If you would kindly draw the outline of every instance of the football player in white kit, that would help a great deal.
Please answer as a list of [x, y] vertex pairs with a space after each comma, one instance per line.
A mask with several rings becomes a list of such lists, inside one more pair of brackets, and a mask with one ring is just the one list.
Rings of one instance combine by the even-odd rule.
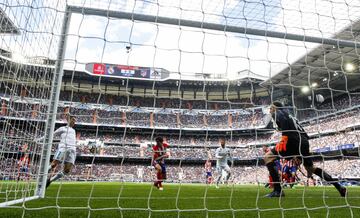
[[216, 163], [216, 167], [218, 174], [218, 176], [216, 184], [216, 188], [218, 188], [218, 186], [223, 174], [223, 172], [224, 170], [226, 174], [225, 183], [227, 184], [229, 179], [231, 175], [230, 166], [229, 168], [228, 162], [229, 158], [232, 162], [232, 159], [230, 149], [226, 148], [225, 145], [225, 139], [221, 138], [223, 139], [220, 139], [220, 147], [216, 149], [215, 158], [217, 159]]
[[[59, 128], [53, 133], [54, 137], [60, 136], [60, 142], [54, 156], [49, 169], [49, 176], [47, 180], [46, 187], [48, 187], [52, 182], [57, 180], [70, 173], [73, 166], [74, 166], [76, 157], [76, 132], [73, 127], [74, 127], [76, 121], [75, 117], [71, 115], [67, 115], [67, 119], [68, 125]], [[56, 175], [52, 176], [52, 171], [54, 171], [59, 164], [62, 164], [62, 168]], [[38, 141], [42, 141], [43, 137], [37, 140]]]

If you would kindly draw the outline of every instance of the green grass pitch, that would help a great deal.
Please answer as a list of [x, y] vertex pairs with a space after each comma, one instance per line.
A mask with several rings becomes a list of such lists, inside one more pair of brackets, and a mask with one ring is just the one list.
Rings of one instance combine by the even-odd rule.
[[360, 187], [350, 187], [347, 198], [341, 198], [337, 192], [332, 186], [320, 187], [305, 187], [298, 186], [294, 189], [285, 189], [286, 197], [281, 199], [269, 199], [262, 196], [271, 191], [260, 186], [252, 185], [221, 186], [219, 190], [213, 186], [185, 184], [164, 184], [164, 191], [160, 191], [154, 188], [148, 183], [143, 184], [110, 182], [106, 183], [64, 183], [56, 183], [51, 185], [46, 194], [46, 198], [27, 202], [23, 205], [15, 205], [9, 208], [0, 208], [0, 218], [17, 217], [35, 217], [44, 218], [57, 217], [70, 218], [93, 217], [132, 217], [136, 218], [143, 217], [187, 217], [191, 218], [200, 217], [262, 217], [266, 218], [283, 217], [318, 217], [360, 217]]

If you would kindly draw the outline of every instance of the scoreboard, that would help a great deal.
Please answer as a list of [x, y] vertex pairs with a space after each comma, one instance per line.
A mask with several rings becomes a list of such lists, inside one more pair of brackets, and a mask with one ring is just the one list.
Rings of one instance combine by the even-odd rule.
[[141, 67], [135, 66], [121, 65], [117, 65], [101, 63], [88, 63], [90, 64], [86, 64], [85, 69], [87, 72], [93, 75], [100, 75], [112, 77], [128, 78], [141, 79], [145, 79], [156, 80], [163, 79], [169, 75], [167, 74], [165, 69], [159, 68]]

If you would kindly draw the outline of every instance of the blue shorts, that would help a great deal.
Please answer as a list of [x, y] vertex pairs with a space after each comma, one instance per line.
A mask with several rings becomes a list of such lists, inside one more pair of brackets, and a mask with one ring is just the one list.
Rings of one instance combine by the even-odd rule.
[[163, 164], [160, 164], [162, 171], [163, 174], [166, 174], [166, 166], [163, 162]]
[[289, 173], [296, 173], [297, 169], [297, 168], [298, 167], [294, 166], [292, 167], [291, 167], [289, 171], [291, 172]]
[[275, 163], [277, 170], [281, 170], [282, 167], [280, 161], [279, 160], [275, 160]]
[[206, 172], [206, 177], [212, 177], [212, 173], [210, 172]]
[[163, 174], [166, 174], [166, 165], [167, 164], [163, 163], [157, 161], [153, 161], [153, 166], [155, 167], [158, 163], [160, 166]]
[[284, 166], [282, 170], [283, 170], [283, 173], [290, 173], [290, 168], [288, 166]]
[[28, 167], [21, 167], [20, 170], [21, 173], [27, 173], [29, 171]]

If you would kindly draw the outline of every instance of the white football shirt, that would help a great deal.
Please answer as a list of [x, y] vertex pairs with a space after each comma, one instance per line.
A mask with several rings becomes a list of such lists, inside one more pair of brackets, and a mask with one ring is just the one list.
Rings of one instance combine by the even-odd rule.
[[62, 126], [64, 127], [61, 127], [54, 132], [54, 137], [60, 135], [60, 142], [58, 146], [58, 150], [62, 151], [71, 149], [72, 150], [76, 150], [76, 132], [72, 127], [66, 126]]
[[220, 147], [216, 149], [215, 157], [217, 158], [217, 166], [224, 166], [228, 164], [228, 160], [230, 157], [230, 149], [229, 149], [225, 147], [225, 148]]

